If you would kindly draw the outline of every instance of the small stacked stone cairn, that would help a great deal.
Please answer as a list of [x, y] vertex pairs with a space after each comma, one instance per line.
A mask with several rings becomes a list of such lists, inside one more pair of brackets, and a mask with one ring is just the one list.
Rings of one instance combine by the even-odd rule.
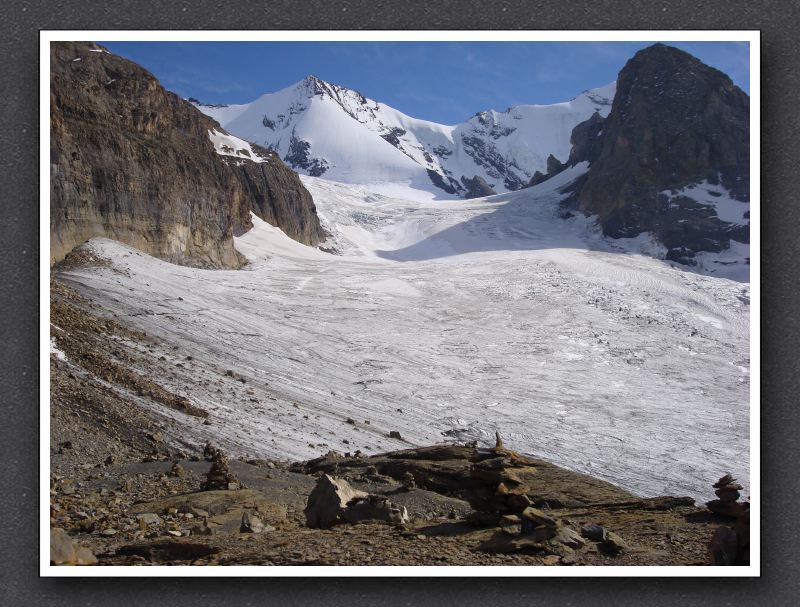
[[[516, 452], [505, 448], [498, 433], [495, 447], [487, 450], [476, 449], [475, 458], [470, 470], [471, 488], [466, 497], [473, 509], [480, 513], [496, 516], [496, 521], [504, 514], [519, 514], [532, 505], [531, 501], [525, 494], [524, 476], [536, 473], [533, 462]], [[487, 517], [476, 517], [482, 520]]]
[[710, 511], [716, 514], [737, 518], [743, 515], [745, 511], [749, 509], [749, 503], [739, 503], [738, 501], [742, 487], [730, 474], [724, 474], [713, 486], [718, 499], [707, 502], [706, 505]]
[[219, 450], [208, 441], [204, 447], [203, 454], [205, 461], [213, 461], [215, 456]]
[[737, 519], [732, 527], [726, 526], [720, 526], [716, 531], [709, 544], [709, 557], [712, 565], [747, 565], [750, 561], [749, 555], [750, 533], [750, 513], [749, 502], [738, 502], [742, 487], [730, 474], [726, 474], [713, 485], [718, 499], [707, 502], [707, 506], [712, 513]]
[[404, 490], [409, 491], [416, 488], [416, 481], [414, 475], [410, 471], [406, 471], [402, 477], [402, 486]]
[[[364, 472], [359, 479], [363, 482], [374, 483], [387, 483], [391, 481], [390, 478], [380, 473], [377, 467], [373, 466], [367, 466]], [[338, 464], [334, 468], [334, 474], [338, 474]]]
[[206, 479], [201, 486], [201, 490], [207, 491], [210, 490], [237, 490], [243, 487], [238, 479], [229, 469], [228, 461], [220, 449], [216, 449], [211, 467], [206, 476]]

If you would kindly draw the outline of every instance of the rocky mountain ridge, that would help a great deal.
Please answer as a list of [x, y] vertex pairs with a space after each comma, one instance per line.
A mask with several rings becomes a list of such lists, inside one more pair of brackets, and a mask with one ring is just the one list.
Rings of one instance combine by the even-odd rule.
[[60, 42], [51, 44], [51, 265], [91, 237], [103, 236], [119, 240], [167, 260], [185, 264], [215, 267], [239, 267], [242, 259], [233, 247], [233, 236], [250, 228], [251, 212], [305, 244], [316, 244], [324, 238], [312, 199], [296, 175], [273, 153], [230, 136], [216, 122], [196, 110], [192, 105], [164, 89], [150, 73], [133, 63], [89, 42]]
[[[724, 74], [676, 48], [657, 43], [637, 53], [620, 72], [616, 94], [611, 111], [604, 120], [580, 125], [573, 132], [573, 155], [569, 161], [589, 160], [591, 164], [588, 174], [574, 188], [573, 207], [597, 217], [604, 234], [614, 238], [631, 238], [647, 232], [665, 248], [665, 258], [690, 264], [698, 252], [718, 252], [729, 248], [732, 242], [749, 244], [749, 97]], [[600, 129], [596, 144], [587, 147], [593, 129]]]
[[502, 112], [491, 110], [479, 112], [461, 125], [444, 125], [413, 118], [353, 90], [326, 82], [312, 75], [290, 87], [261, 97], [250, 104], [221, 106], [194, 102], [199, 109], [216, 119], [231, 132], [244, 139], [274, 150], [291, 166], [300, 172], [346, 183], [370, 184], [377, 192], [395, 191], [402, 186], [408, 198], [471, 198], [520, 189], [526, 185], [537, 170], [545, 170], [548, 156], [552, 155], [566, 162], [570, 149], [569, 137], [572, 127], [595, 114], [605, 115], [609, 111], [614, 93], [614, 84], [585, 92], [569, 102], [547, 105], [519, 105]]
[[749, 98], [728, 76], [678, 49], [658, 43], [637, 53], [621, 70], [611, 112], [605, 117], [597, 113], [573, 128], [570, 155], [565, 163], [549, 155], [546, 172], [536, 172], [528, 185], [537, 185], [582, 162], [589, 162], [590, 170], [566, 189], [572, 192], [564, 205], [567, 216], [576, 211], [596, 217], [604, 234], [612, 238], [634, 238], [647, 234], [665, 258], [694, 266], [697, 253], [715, 253], [729, 249], [733, 243], [749, 244]]

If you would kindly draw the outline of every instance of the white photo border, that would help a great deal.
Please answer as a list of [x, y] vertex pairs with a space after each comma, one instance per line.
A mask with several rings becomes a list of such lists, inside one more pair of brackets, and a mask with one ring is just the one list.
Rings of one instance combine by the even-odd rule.
[[[760, 30], [462, 30], [445, 31], [425, 30], [289, 30], [263, 31], [234, 30], [40, 30], [40, 324], [39, 347], [40, 355], [40, 576], [45, 577], [756, 577], [761, 575], [760, 512], [761, 481], [760, 468], [760, 325], [761, 231], [760, 184]], [[750, 252], [750, 443], [751, 515], [756, 522], [751, 528], [751, 565], [730, 567], [708, 566], [618, 566], [608, 565], [579, 567], [515, 566], [202, 566], [103, 566], [99, 567], [53, 566], [49, 563], [50, 497], [50, 374], [49, 369], [50, 315], [50, 277], [49, 254], [41, 254], [50, 248], [49, 152], [50, 148], [50, 42], [91, 40], [157, 42], [386, 42], [399, 41], [422, 42], [702, 42], [721, 41], [750, 43]]]

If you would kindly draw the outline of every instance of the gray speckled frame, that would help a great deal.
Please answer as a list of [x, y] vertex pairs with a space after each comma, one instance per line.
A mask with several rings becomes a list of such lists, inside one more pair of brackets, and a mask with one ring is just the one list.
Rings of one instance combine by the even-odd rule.
[[[800, 316], [796, 312], [799, 205], [794, 202], [799, 188], [794, 149], [800, 136], [800, 115], [797, 110], [800, 49], [795, 40], [800, 11], [793, 2], [719, 4], [697, 0], [647, 3], [634, 8], [622, 0], [511, 2], [446, 1], [426, 2], [276, 0], [263, 2], [201, 0], [165, 3], [130, 0], [126, 2], [18, 2], [4, 11], [2, 46], [3, 154], [3, 200], [0, 227], [0, 265], [3, 271], [0, 364], [3, 417], [3, 475], [1, 540], [3, 605], [184, 605], [209, 604], [351, 605], [434, 604], [483, 605], [590, 604], [639, 605], [794, 604], [798, 589], [797, 526], [793, 518], [800, 482], [793, 471], [798, 444], [799, 409], [794, 402], [800, 384], [796, 354]], [[765, 303], [762, 320], [762, 577], [758, 579], [436, 579], [183, 579], [38, 579], [38, 393], [39, 258], [38, 215], [38, 29], [665, 29], [758, 29], [762, 31], [762, 221], [762, 299]]]

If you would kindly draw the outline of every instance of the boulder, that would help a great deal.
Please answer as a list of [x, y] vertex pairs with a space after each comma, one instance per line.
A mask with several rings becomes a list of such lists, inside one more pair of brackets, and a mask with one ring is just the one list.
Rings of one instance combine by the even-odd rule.
[[555, 535], [553, 536], [552, 541], [559, 543], [575, 550], [576, 550], [582, 547], [587, 543], [585, 541], [578, 532], [569, 527], [563, 526], [558, 527]]
[[603, 541], [598, 544], [598, 548], [605, 553], [615, 555], [627, 549], [628, 547], [625, 541], [617, 534], [611, 531], [606, 530], [605, 537]]
[[252, 533], [256, 534], [264, 532], [274, 530], [274, 528], [266, 526], [264, 524], [258, 516], [249, 513], [245, 511], [242, 514], [240, 530], [241, 533]]
[[523, 529], [523, 533], [526, 527], [531, 528], [542, 525], [554, 527], [558, 524], [555, 519], [549, 516], [539, 509], [529, 507], [524, 510], [521, 515]]
[[541, 553], [547, 551], [547, 547], [543, 542], [531, 537], [514, 535], [501, 530], [497, 532], [488, 539], [481, 543], [476, 549], [482, 552], [506, 554], [513, 553]]
[[403, 524], [409, 522], [408, 510], [403, 506], [396, 505], [383, 496], [370, 495], [365, 498], [356, 498], [342, 511], [341, 516], [342, 520], [351, 523], [355, 523], [368, 520], [375, 520], [398, 524]]
[[461, 181], [464, 186], [466, 191], [463, 195], [464, 199], [469, 199], [490, 196], [497, 193], [482, 177], [475, 175], [472, 179], [462, 176]]
[[156, 525], [161, 523], [162, 521], [161, 517], [154, 513], [147, 513], [137, 514], [136, 517], [140, 522], [146, 526], [149, 525]]
[[50, 563], [53, 565], [93, 565], [98, 563], [97, 559], [90, 550], [77, 544], [63, 529], [57, 528], [51, 528], [50, 533]]
[[603, 526], [592, 524], [582, 527], [581, 532], [582, 536], [592, 541], [599, 542], [603, 542], [606, 538], [607, 531]]
[[323, 473], [309, 497], [305, 511], [307, 526], [314, 528], [328, 528], [340, 522], [354, 523], [371, 520], [400, 524], [407, 523], [409, 518], [406, 508], [393, 503], [384, 496], [368, 494], [355, 489], [345, 479], [338, 479]]
[[340, 519], [341, 514], [350, 502], [356, 499], [369, 497], [367, 493], [354, 489], [346, 480], [334, 478], [326, 474], [322, 474], [308, 499], [307, 505], [304, 511], [307, 526], [313, 528], [329, 528], [336, 524]]
[[531, 539], [535, 541], [545, 541], [554, 538], [558, 532], [558, 528], [554, 526], [542, 525], [538, 525], [534, 527], [523, 528], [520, 532], [520, 535]]

